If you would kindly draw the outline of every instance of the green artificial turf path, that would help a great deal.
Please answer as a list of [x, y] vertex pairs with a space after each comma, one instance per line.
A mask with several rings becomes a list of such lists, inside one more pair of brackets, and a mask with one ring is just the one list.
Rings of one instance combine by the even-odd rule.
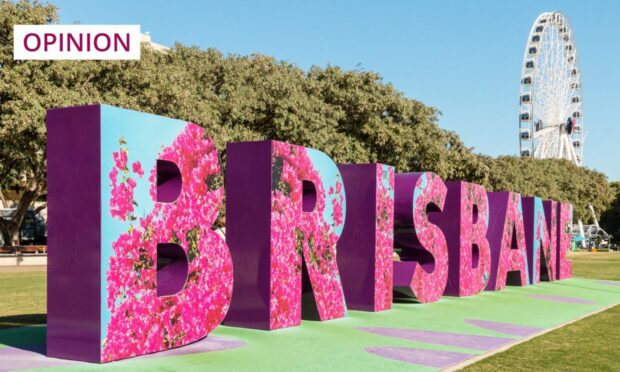
[[[302, 326], [269, 332], [220, 326], [208, 338], [224, 344], [235, 344], [232, 348], [205, 352], [197, 346], [193, 350], [174, 355], [164, 353], [101, 365], [81, 363], [64, 364], [59, 360], [51, 370], [152, 370], [156, 368], [163, 370], [271, 371], [312, 370], [348, 371], [375, 370], [437, 370], [488, 352], [620, 302], [620, 282], [592, 279], [573, 278], [566, 280], [525, 287], [510, 287], [498, 292], [484, 292], [476, 296], [463, 298], [443, 297], [439, 302], [430, 304], [396, 303], [391, 311], [376, 313], [350, 311], [347, 318], [323, 322], [303, 321]], [[45, 342], [45, 326], [0, 329], [0, 343], [19, 349], [27, 349]], [[477, 321], [501, 322], [508, 326], [525, 326], [517, 332], [496, 331], [477, 325]], [[27, 366], [48, 367], [43, 356], [39, 354], [37, 359]]]

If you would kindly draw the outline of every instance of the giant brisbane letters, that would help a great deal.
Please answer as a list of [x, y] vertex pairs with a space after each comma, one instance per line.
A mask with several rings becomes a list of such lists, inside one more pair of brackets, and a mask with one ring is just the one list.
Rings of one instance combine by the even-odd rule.
[[[428, 172], [396, 174], [392, 166], [381, 164], [337, 164], [325, 154], [315, 149], [274, 141], [228, 143], [226, 149], [227, 168], [225, 181], [214, 139], [196, 124], [102, 105], [49, 110], [47, 118], [49, 231], [47, 352], [48, 356], [102, 363], [179, 347], [203, 338], [221, 323], [231, 326], [271, 330], [299, 325], [302, 318], [324, 321], [347, 316], [347, 310], [382, 311], [391, 309], [392, 295], [411, 297], [421, 303], [437, 301], [444, 295], [469, 296], [485, 290], [501, 290], [506, 284], [529, 285], [540, 281], [571, 278], [572, 272], [566, 253], [570, 245], [571, 205], [507, 192], [487, 192], [482, 186], [458, 181], [444, 182], [438, 175]], [[216, 233], [213, 226], [226, 197], [226, 242]]]

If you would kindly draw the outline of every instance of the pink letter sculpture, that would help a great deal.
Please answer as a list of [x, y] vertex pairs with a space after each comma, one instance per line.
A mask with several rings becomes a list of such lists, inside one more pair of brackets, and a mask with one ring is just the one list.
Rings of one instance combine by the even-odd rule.
[[453, 296], [469, 296], [474, 295], [484, 290], [488, 282], [491, 270], [491, 259], [490, 248], [487, 235], [489, 212], [487, 192], [483, 186], [460, 181], [446, 182], [448, 192], [443, 211], [438, 218], [438, 223], [445, 234], [449, 253], [449, 268], [448, 279], [445, 294]]
[[505, 288], [506, 284], [524, 286], [528, 285], [529, 281], [528, 274], [527, 255], [523, 219], [523, 214], [520, 194], [511, 192], [488, 192], [490, 214], [489, 219], [489, 227], [487, 235], [491, 250], [491, 275], [486, 290], [500, 290]]
[[337, 245], [338, 253], [338, 261], [347, 307], [354, 310], [376, 311], [389, 310], [392, 304], [393, 274], [393, 263], [394, 168], [390, 166], [379, 164], [348, 164], [338, 166], [343, 178], [347, 201], [346, 224]]
[[522, 200], [524, 225], [525, 229], [526, 245], [528, 253], [528, 272], [530, 284], [539, 284], [541, 277], [548, 281], [554, 280], [554, 269], [556, 249], [552, 248], [548, 225], [542, 199], [538, 197], [523, 197]]
[[444, 233], [433, 221], [433, 215], [439, 214], [443, 208], [447, 192], [447, 188], [439, 176], [430, 172], [397, 174], [395, 181], [395, 247], [400, 250], [400, 261], [394, 262], [394, 291], [400, 296], [412, 297], [423, 303], [438, 301], [444, 292], [448, 275], [448, 249]]
[[227, 325], [270, 330], [299, 325], [304, 305], [304, 316], [312, 319], [327, 320], [345, 316], [346, 307], [337, 265], [336, 244], [343, 228], [346, 211], [345, 192], [338, 167], [328, 156], [319, 151], [276, 141], [229, 143], [227, 149], [227, 241], [232, 253], [235, 270], [235, 283], [230, 311], [225, 321]]
[[571, 233], [570, 235], [572, 220], [572, 205], [567, 203], [558, 203], [559, 219], [558, 226], [557, 273], [557, 279], [567, 279], [572, 277], [572, 262], [566, 258], [566, 254], [571, 248]]
[[107, 362], [178, 347], [202, 339], [222, 321], [229, 305], [232, 289], [232, 261], [226, 244], [211, 228], [222, 204], [223, 184], [215, 145], [196, 124], [102, 105], [48, 110], [49, 257], [48, 272], [48, 356], [97, 362]]

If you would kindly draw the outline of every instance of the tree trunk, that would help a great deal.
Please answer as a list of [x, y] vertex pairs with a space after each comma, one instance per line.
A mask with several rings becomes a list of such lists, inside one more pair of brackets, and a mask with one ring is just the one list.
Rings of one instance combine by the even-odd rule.
[[8, 203], [7, 203], [5, 198], [2, 192], [2, 189], [0, 189], [0, 208], [8, 208]]
[[30, 190], [26, 190], [22, 195], [15, 211], [11, 217], [7, 218], [0, 218], [0, 234], [2, 234], [5, 246], [13, 246], [19, 244], [19, 231], [23, 220], [29, 207], [36, 198], [37, 195], [35, 191]]
[[18, 229], [15, 228], [15, 225], [12, 220], [0, 219], [0, 233], [5, 246], [13, 246], [18, 244]]

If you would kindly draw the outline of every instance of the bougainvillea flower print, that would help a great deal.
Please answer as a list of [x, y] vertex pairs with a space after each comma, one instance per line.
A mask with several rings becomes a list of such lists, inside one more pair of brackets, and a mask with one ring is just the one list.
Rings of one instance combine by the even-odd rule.
[[544, 200], [543, 205], [546, 223], [546, 227], [549, 235], [549, 250], [545, 255], [547, 272], [541, 274], [545, 274], [540, 278], [548, 281], [552, 281], [556, 279], [557, 275], [557, 270], [558, 228], [559, 224], [558, 217], [558, 202], [551, 200]]
[[[112, 217], [117, 218], [124, 221], [131, 217], [130, 215], [134, 210], [135, 201], [133, 198], [136, 181], [131, 176], [130, 171], [127, 166], [128, 154], [125, 141], [122, 137], [119, 141], [120, 149], [113, 153], [113, 157], [115, 166], [109, 173], [109, 177], [111, 188], [110, 210]], [[140, 174], [135, 176], [141, 177]], [[140, 166], [140, 162], [136, 163]]]
[[500, 290], [506, 287], [509, 272], [518, 272], [517, 280], [508, 284], [514, 285], [525, 286], [529, 284], [528, 263], [523, 218], [523, 214], [520, 194], [511, 192], [488, 192], [490, 211], [488, 236], [491, 249], [492, 265], [492, 273], [486, 290]]
[[489, 214], [487, 193], [484, 187], [480, 185], [459, 181], [445, 182], [449, 192], [442, 212], [438, 219], [438, 223], [446, 235], [449, 253], [449, 274], [445, 294], [453, 296], [470, 296], [479, 293], [486, 287], [490, 274], [491, 259], [489, 242], [486, 236], [488, 227]]
[[337, 166], [341, 173], [346, 191], [347, 203], [346, 225], [338, 241], [338, 264], [348, 309], [367, 311], [382, 311], [391, 309], [393, 292], [393, 256], [394, 168], [383, 164], [342, 164]]
[[559, 217], [558, 228], [559, 230], [558, 235], [557, 258], [557, 279], [567, 279], [572, 277], [572, 262], [566, 258], [567, 253], [571, 248], [571, 239], [572, 210], [572, 205], [567, 203], [558, 203]]
[[376, 211], [375, 242], [376, 246], [375, 257], [375, 272], [374, 276], [375, 280], [374, 291], [374, 311], [379, 311], [391, 309], [393, 293], [393, 237], [394, 215], [394, 187], [395, 177], [394, 168], [389, 165], [377, 165], [376, 176], [376, 183], [377, 187], [375, 193], [376, 202], [375, 203]]
[[[138, 205], [134, 197], [137, 182], [146, 182], [141, 162], [137, 159], [128, 167], [131, 156], [131, 144], [119, 138], [119, 150], [113, 153], [115, 167], [108, 172], [111, 185], [110, 208], [112, 217], [129, 222], [128, 229], [113, 242], [114, 255], [110, 259], [107, 276], [107, 306], [111, 315], [103, 345], [102, 361], [111, 361], [172, 348], [196, 341], [205, 336], [221, 322], [229, 305], [232, 289], [232, 261], [225, 242], [211, 228], [223, 203], [223, 185], [217, 151], [212, 140], [205, 137], [203, 129], [189, 122], [171, 145], [162, 149], [156, 158], [177, 164], [183, 185], [177, 200], [171, 203], [156, 203], [157, 183], [157, 166], [152, 167], [148, 180], [154, 204], [152, 211], [144, 216], [134, 216], [134, 206]], [[157, 296], [157, 253], [159, 244], [173, 244], [183, 249], [187, 262], [187, 277], [181, 290], [173, 295]]]
[[431, 221], [433, 214], [440, 213], [443, 208], [447, 193], [447, 188], [439, 176], [430, 172], [397, 174], [395, 181], [396, 198], [395, 205], [395, 242], [397, 248], [401, 249], [400, 257], [401, 261], [394, 262], [394, 286], [397, 292], [406, 295], [411, 295], [422, 303], [438, 301], [442, 296], [446, 286], [448, 275], [448, 249], [445, 237], [441, 229]]
[[530, 284], [536, 284], [540, 283], [542, 274], [548, 281], [550, 276], [549, 272], [553, 278], [554, 270], [553, 266], [556, 260], [552, 257], [556, 252], [551, 247], [551, 241], [542, 199], [538, 197], [522, 197], [523, 215], [527, 250], [528, 254], [528, 272]]
[[[301, 321], [302, 261], [307, 271], [320, 320], [328, 320], [345, 316], [346, 308], [336, 258], [336, 244], [344, 224], [345, 197], [341, 177], [336, 166], [331, 159], [321, 152], [294, 145], [272, 141], [271, 230], [270, 305], [270, 329], [274, 329], [298, 325]], [[334, 184], [325, 190], [325, 180], [327, 173], [331, 173]], [[311, 183], [312, 187], [304, 202], [304, 181]]]
[[[461, 253], [459, 263], [461, 276], [460, 285], [460, 296], [469, 296], [474, 295], [484, 290], [489, 279], [491, 267], [490, 245], [486, 236], [489, 222], [489, 214], [487, 193], [484, 187], [480, 185], [463, 182], [461, 184], [462, 189], [461, 194], [465, 198], [461, 203], [460, 234], [461, 232], [460, 249]], [[474, 251], [478, 256], [474, 258]], [[474, 245], [477, 249], [475, 252]]]

